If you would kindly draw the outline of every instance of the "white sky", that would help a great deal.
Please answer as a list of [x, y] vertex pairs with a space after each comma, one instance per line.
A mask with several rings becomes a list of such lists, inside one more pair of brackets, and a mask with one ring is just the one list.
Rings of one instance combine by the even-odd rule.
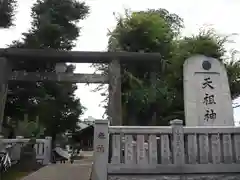
[[[211, 27], [215, 28], [218, 33], [225, 35], [240, 32], [240, 26], [238, 22], [240, 15], [239, 6], [240, 8], [240, 0], [164, 0], [150, 0], [146, 1], [132, 0], [86, 0], [86, 3], [91, 7], [91, 12], [87, 19], [79, 24], [83, 27], [82, 30], [81, 35], [74, 50], [91, 51], [104, 51], [106, 50], [108, 38], [107, 37], [108, 29], [113, 29], [116, 23], [113, 13], [123, 13], [125, 8], [129, 8], [134, 11], [137, 10], [144, 10], [148, 8], [164, 8], [171, 12], [177, 14], [184, 19], [185, 28], [182, 35], [189, 35], [196, 34], [199, 30], [199, 29], [205, 25], [211, 25]], [[12, 28], [9, 30], [0, 30], [0, 47], [4, 47], [12, 42], [12, 40], [16, 40], [20, 38], [22, 33], [26, 31], [30, 26], [30, 8], [35, 0], [22, 0], [18, 8], [18, 12], [16, 22], [16, 27]], [[88, 108], [83, 117], [92, 116], [96, 118], [101, 118], [104, 111], [99, 105], [103, 99], [100, 95], [100, 93], [94, 93], [90, 91], [97, 85], [86, 86], [80, 84], [76, 94], [80, 97], [82, 104]], [[77, 73], [90, 73], [94, 71], [86, 64], [81, 65], [77, 65]], [[240, 45], [240, 37], [234, 36], [235, 43], [228, 44], [227, 49], [229, 50], [233, 48], [237, 50]], [[240, 109], [235, 109], [235, 119], [240, 121]]]

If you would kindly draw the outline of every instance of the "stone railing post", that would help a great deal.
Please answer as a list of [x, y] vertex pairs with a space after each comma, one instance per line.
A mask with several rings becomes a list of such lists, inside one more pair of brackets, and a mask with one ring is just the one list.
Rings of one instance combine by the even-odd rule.
[[1, 151], [4, 147], [4, 141], [3, 143], [4, 136], [2, 135], [0, 135], [0, 149]]
[[3, 57], [0, 57], [0, 131], [2, 134], [2, 127], [3, 123], [4, 115], [5, 106], [7, 98], [8, 82], [8, 78], [10, 71], [10, 67], [7, 58]]
[[107, 180], [107, 169], [108, 162], [109, 142], [109, 137], [108, 128], [109, 123], [108, 120], [95, 120], [94, 131], [94, 157], [92, 173], [92, 180]]
[[25, 142], [23, 142], [24, 136], [16, 136], [16, 140], [17, 140], [15, 145], [14, 145], [11, 158], [13, 159], [11, 160], [14, 160], [19, 161], [20, 159], [21, 152], [21, 148], [25, 145]]
[[52, 137], [47, 137], [49, 136], [45, 137], [45, 141], [44, 148], [45, 154], [44, 156], [43, 165], [46, 165], [50, 163], [51, 161], [52, 150], [51, 146], [52, 142]]
[[179, 165], [180, 166], [184, 164], [185, 162], [184, 142], [184, 135], [183, 126], [183, 122], [182, 120], [174, 119], [176, 120], [172, 120], [170, 123], [172, 127], [173, 141], [173, 150], [172, 148], [173, 154], [173, 164]]

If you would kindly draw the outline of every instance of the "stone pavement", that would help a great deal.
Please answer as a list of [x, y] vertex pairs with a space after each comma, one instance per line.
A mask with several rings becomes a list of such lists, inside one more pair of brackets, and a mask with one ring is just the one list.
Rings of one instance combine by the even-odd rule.
[[81, 160], [74, 161], [73, 165], [68, 162], [65, 164], [52, 164], [44, 167], [37, 171], [22, 179], [20, 180], [81, 180], [89, 180], [90, 178], [92, 162], [92, 153], [87, 153], [85, 157]]

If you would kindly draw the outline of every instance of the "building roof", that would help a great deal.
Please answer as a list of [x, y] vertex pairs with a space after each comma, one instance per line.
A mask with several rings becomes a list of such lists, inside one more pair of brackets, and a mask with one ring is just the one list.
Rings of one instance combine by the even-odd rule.
[[94, 128], [94, 126], [93, 125], [89, 125], [89, 126], [76, 132], [72, 135], [73, 139], [77, 140], [93, 138]]
[[80, 129], [84, 129], [88, 127], [89, 126], [91, 126], [95, 123], [93, 122], [88, 122], [90, 121], [86, 122], [83, 121], [79, 122], [78, 126], [79, 124], [80, 128]]
[[94, 123], [95, 118], [94, 118], [90, 116], [87, 118], [86, 118], [82, 121], [80, 121], [78, 125], [79, 125], [81, 130], [87, 128], [89, 126], [93, 125]]
[[85, 123], [81, 122], [78, 124], [81, 130], [87, 128], [89, 125]]

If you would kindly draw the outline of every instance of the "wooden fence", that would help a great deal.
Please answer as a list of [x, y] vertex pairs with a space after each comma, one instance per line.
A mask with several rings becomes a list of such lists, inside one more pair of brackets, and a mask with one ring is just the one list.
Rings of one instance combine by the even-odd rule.
[[[51, 159], [51, 142], [52, 138], [51, 137], [47, 137], [44, 139], [36, 139], [35, 149], [36, 151], [36, 157], [37, 161], [45, 165], [49, 164]], [[4, 147], [6, 147], [9, 145], [13, 146], [12, 147], [10, 151], [9, 150], [11, 160], [14, 162], [16, 162], [20, 160], [20, 157], [21, 147], [27, 143], [30, 139], [24, 139], [24, 138], [20, 136], [15, 139], [1, 139], [2, 142]]]
[[[164, 176], [173, 177], [177, 179], [184, 176], [186, 179], [191, 176], [212, 177], [209, 179], [240, 179], [240, 127], [184, 127], [181, 120], [172, 120], [171, 126], [159, 127], [155, 127], [147, 126], [143, 127], [135, 126], [109, 126], [108, 121], [104, 120], [96, 120], [94, 131], [94, 147], [93, 180], [122, 179], [133, 179], [140, 175], [139, 179], [160, 179]], [[111, 149], [111, 156], [109, 159], [109, 146]]]

